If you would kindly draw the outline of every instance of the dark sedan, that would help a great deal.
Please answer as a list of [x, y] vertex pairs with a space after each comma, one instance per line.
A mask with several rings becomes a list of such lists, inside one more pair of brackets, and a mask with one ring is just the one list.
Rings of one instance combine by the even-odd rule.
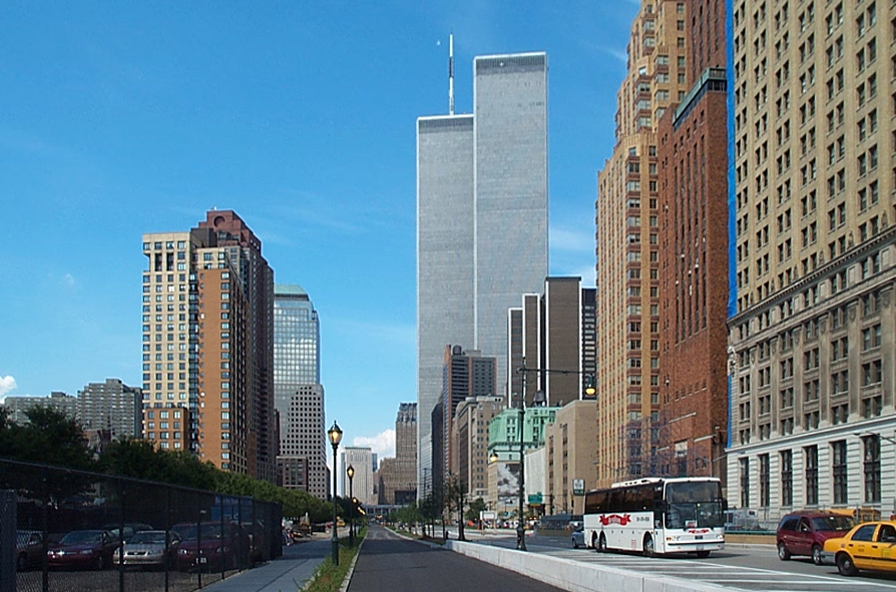
[[182, 539], [176, 555], [177, 569], [183, 571], [199, 568], [203, 570], [217, 571], [236, 568], [248, 558], [248, 540], [238, 523], [203, 522], [200, 526], [195, 523], [184, 523], [173, 526], [171, 530], [177, 533]]
[[118, 544], [117, 538], [107, 531], [101, 530], [80, 530], [67, 533], [59, 542], [51, 547], [47, 553], [48, 566], [52, 569], [95, 569], [102, 570], [112, 565], [112, 555]]

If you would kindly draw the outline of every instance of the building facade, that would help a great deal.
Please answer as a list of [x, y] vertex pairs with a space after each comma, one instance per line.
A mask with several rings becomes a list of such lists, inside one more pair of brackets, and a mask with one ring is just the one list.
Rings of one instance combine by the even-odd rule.
[[[512, 506], [519, 497], [520, 447], [524, 452], [543, 447], [546, 426], [554, 421], [558, 408], [554, 407], [531, 407], [521, 414], [519, 409], [505, 409], [496, 415], [488, 424], [488, 457], [490, 461], [488, 472], [488, 503], [493, 507]], [[523, 490], [527, 492], [524, 474]]]
[[63, 392], [54, 392], [48, 397], [20, 396], [7, 396], [3, 405], [10, 411], [10, 418], [13, 422], [22, 424], [28, 421], [24, 411], [34, 406], [52, 407], [77, 420], [85, 430], [103, 430], [113, 439], [142, 437], [142, 411], [143, 405], [141, 388], [125, 385], [120, 379], [108, 378], [103, 382], [89, 383], [74, 397], [70, 396]]
[[[378, 502], [374, 475], [371, 449], [366, 447], [350, 447], [346, 446], [343, 450], [340, 482], [343, 495], [347, 497], [351, 494], [364, 506], [375, 506]], [[347, 472], [349, 466], [354, 468], [354, 475], [350, 484]]]
[[[225, 470], [243, 473], [272, 482], [276, 480], [276, 445], [273, 398], [273, 272], [261, 254], [261, 243], [234, 211], [211, 211], [192, 231], [144, 234], [143, 251], [148, 263], [143, 275], [143, 435], [162, 449], [187, 450]], [[173, 422], [174, 414], [183, 415], [182, 421]]]
[[418, 118], [417, 127], [417, 263], [418, 399], [420, 419], [418, 441], [418, 484], [431, 467], [431, 415], [441, 392], [442, 351], [446, 343], [465, 343], [497, 359], [501, 377], [506, 373], [506, 313], [523, 293], [536, 291], [547, 273], [547, 58], [543, 53], [475, 57], [473, 114]]
[[458, 453], [451, 438], [453, 421], [459, 404], [470, 397], [494, 397], [496, 390], [496, 377], [497, 373], [496, 358], [489, 356], [484, 356], [477, 350], [464, 351], [460, 345], [447, 345], [444, 352], [443, 373], [443, 390], [438, 408], [441, 425], [433, 430], [433, 463], [435, 488], [439, 486], [451, 471], [452, 466], [456, 465], [455, 457]]
[[598, 466], [594, 454], [594, 443], [597, 438], [597, 407], [593, 400], [571, 401], [556, 411], [554, 422], [545, 426], [544, 446], [545, 452], [545, 481], [544, 502], [546, 512], [552, 515], [556, 513], [582, 514], [584, 505], [584, 492], [597, 487]]
[[731, 153], [733, 174], [730, 214], [733, 218], [728, 366], [731, 383], [730, 444], [728, 448], [728, 498], [731, 506], [756, 508], [770, 520], [788, 509], [869, 506], [889, 514], [896, 510], [896, 411], [893, 394], [896, 383], [896, 333], [893, 292], [896, 275], [896, 230], [893, 225], [896, 172], [891, 141], [896, 130], [893, 99], [896, 88], [888, 52], [896, 6], [872, 2], [813, 2], [790, 4], [742, 0], [733, 4], [732, 21]]
[[[274, 327], [274, 395], [279, 424], [278, 466], [296, 467], [296, 462], [301, 459], [304, 471], [292, 471], [292, 475], [307, 475], [300, 488], [296, 479], [290, 479], [291, 486], [283, 483], [284, 487], [298, 487], [321, 499], [326, 499], [329, 490], [326, 475], [327, 452], [324, 389], [320, 382], [320, 328], [318, 315], [307, 293], [299, 286], [277, 284], [274, 291], [273, 323]], [[281, 467], [279, 475], [285, 474]]]
[[472, 396], [467, 398], [458, 405], [452, 425], [452, 449], [457, 452], [451, 456], [450, 472], [457, 476], [466, 489], [469, 499], [488, 498], [488, 426], [490, 421], [505, 408], [505, 398], [498, 396]]
[[686, 2], [688, 36], [686, 66], [689, 93], [660, 120], [658, 138], [660, 227], [660, 418], [652, 436], [650, 468], [654, 475], [710, 475], [727, 479], [724, 454], [728, 420], [727, 344], [728, 262], [728, 139], [725, 22], [725, 1]]
[[657, 125], [671, 105], [682, 100], [687, 92], [687, 13], [684, 1], [643, 2], [632, 26], [628, 50], [628, 72], [619, 90], [616, 117], [616, 146], [599, 174], [596, 208], [597, 246], [597, 369], [598, 430], [597, 449], [599, 486], [644, 475], [651, 469], [642, 466], [653, 448], [660, 417], [659, 318], [659, 218]]

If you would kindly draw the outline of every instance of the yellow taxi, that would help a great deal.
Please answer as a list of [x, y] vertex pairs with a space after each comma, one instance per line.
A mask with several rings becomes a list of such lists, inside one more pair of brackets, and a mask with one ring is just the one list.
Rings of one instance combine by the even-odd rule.
[[826, 540], [824, 546], [824, 552], [834, 555], [834, 559], [840, 573], [845, 576], [855, 576], [860, 569], [879, 571], [887, 571], [896, 572], [896, 521], [874, 521], [860, 524], [852, 528], [846, 535]]

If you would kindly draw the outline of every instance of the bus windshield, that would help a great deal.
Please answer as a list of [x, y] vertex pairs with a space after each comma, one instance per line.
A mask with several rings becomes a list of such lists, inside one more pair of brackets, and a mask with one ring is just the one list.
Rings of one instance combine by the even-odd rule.
[[666, 528], [675, 529], [698, 528], [715, 528], [724, 526], [724, 520], [720, 484], [716, 481], [705, 481], [703, 482], [690, 482], [670, 483], [666, 484], [666, 500], [668, 504], [666, 516]]

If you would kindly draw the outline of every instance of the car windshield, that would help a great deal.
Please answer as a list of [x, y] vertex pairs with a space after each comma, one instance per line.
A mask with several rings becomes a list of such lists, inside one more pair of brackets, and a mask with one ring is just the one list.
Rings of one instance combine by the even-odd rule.
[[102, 542], [102, 531], [74, 531], [65, 535], [60, 541], [61, 544], [66, 545], [86, 544]]
[[812, 523], [816, 531], [849, 531], [854, 525], [853, 519], [847, 516], [824, 516], [822, 517], [816, 517], [812, 518]]
[[127, 541], [132, 544], [158, 544], [165, 545], [165, 531], [142, 531], [136, 533]]
[[[203, 524], [201, 528], [201, 536], [202, 540], [220, 539], [222, 531], [220, 524]], [[179, 535], [185, 540], [196, 540], [200, 537], [197, 536], [197, 525], [193, 524], [188, 525], [181, 525], [174, 528]]]

